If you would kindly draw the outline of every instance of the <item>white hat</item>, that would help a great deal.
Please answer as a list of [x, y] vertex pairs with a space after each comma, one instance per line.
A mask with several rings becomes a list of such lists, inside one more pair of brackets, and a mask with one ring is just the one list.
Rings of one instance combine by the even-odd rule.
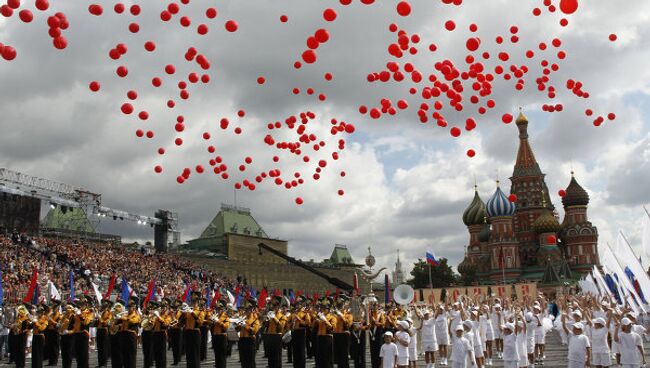
[[398, 322], [398, 325], [404, 329], [408, 329], [409, 327], [409, 325], [407, 321], [406, 321], [403, 320]]
[[573, 327], [578, 329], [583, 330], [584, 328], [583, 324], [580, 322], [578, 322], [574, 324]]
[[459, 324], [455, 329], [455, 331], [464, 331], [464, 330], [463, 326]]
[[498, 303], [497, 303], [493, 305], [495, 306], [493, 307], [497, 308], [501, 308], [501, 305]]
[[471, 321], [469, 320], [465, 320], [464, 322], [463, 320], [463, 325], [466, 327], [471, 329], [473, 326]]
[[526, 312], [525, 317], [526, 321], [528, 322], [532, 321], [533, 315], [531, 312]]
[[391, 331], [386, 331], [384, 334], [384, 336], [387, 336], [392, 337], [393, 335]]
[[539, 305], [535, 305], [533, 308], [533, 309], [541, 311], [541, 307]]
[[580, 317], [582, 317], [582, 313], [578, 310], [574, 310], [572, 314], [576, 315]]
[[507, 329], [513, 331], [514, 331], [514, 324], [510, 323], [507, 323], [502, 326], [503, 329]]
[[406, 321], [412, 325], [413, 324], [413, 320], [409, 317], [408, 317], [404, 320]]
[[604, 326], [606, 325], [606, 322], [604, 318], [600, 317], [593, 320], [595, 321], [592, 321], [596, 324], [600, 324]]
[[624, 318], [621, 320], [621, 324], [625, 326], [630, 325], [632, 323], [630, 319], [628, 318]]

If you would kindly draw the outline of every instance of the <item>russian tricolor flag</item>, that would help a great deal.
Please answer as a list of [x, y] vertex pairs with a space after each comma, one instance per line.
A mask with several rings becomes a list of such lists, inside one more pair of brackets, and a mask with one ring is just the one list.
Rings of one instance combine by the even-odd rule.
[[436, 258], [434, 254], [427, 252], [426, 253], [426, 262], [430, 265], [435, 266], [439, 266], [439, 262]]

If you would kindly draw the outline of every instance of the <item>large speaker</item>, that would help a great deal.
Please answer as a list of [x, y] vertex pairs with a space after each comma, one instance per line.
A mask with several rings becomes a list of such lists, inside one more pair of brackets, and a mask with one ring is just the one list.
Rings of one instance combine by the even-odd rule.
[[171, 229], [171, 212], [163, 210], [157, 210], [155, 213], [155, 218], [161, 219], [161, 224], [155, 225], [154, 230], [154, 243], [155, 249], [157, 253], [162, 253], [167, 252], [168, 236]]

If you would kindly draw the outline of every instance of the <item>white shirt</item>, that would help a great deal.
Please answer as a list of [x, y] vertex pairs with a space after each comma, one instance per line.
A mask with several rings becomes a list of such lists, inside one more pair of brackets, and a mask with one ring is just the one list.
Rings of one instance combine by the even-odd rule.
[[570, 331], [569, 338], [568, 361], [585, 362], [586, 360], [586, 348], [591, 346], [590, 342], [587, 336], [583, 334], [577, 335], [573, 334], [574, 333]]
[[[398, 342], [396, 342], [397, 347], [398, 355], [401, 358], [406, 357], [407, 359], [409, 355], [408, 350], [408, 346], [404, 346]], [[399, 331], [395, 333], [396, 341], [398, 338], [406, 343], [410, 343], [411, 338], [407, 331]]]
[[597, 353], [605, 353], [609, 354], [609, 348], [607, 343], [608, 329], [604, 327], [602, 328], [592, 328], [590, 331], [591, 333], [592, 353], [596, 354]]
[[464, 336], [460, 338], [455, 338], [452, 347], [452, 353], [450, 359], [454, 362], [464, 362], [468, 356], [468, 352], [473, 352], [472, 346], [470, 341]]
[[383, 359], [383, 368], [393, 368], [395, 364], [395, 360], [398, 353], [398, 346], [394, 343], [384, 343], [381, 347], [379, 356]]
[[640, 365], [642, 360], [641, 361], [640, 353], [637, 346], [643, 346], [642, 340], [639, 334], [633, 332], [627, 333], [620, 331], [618, 336], [619, 338], [619, 350], [621, 355], [620, 362], [623, 365]]
[[436, 322], [433, 318], [429, 318], [428, 320], [424, 319], [422, 320], [422, 324], [421, 333], [422, 341], [431, 342], [435, 342], [436, 338], [435, 334]]
[[504, 332], [503, 337], [503, 361], [519, 361], [519, 355], [517, 347], [517, 339], [514, 333], [507, 335]]

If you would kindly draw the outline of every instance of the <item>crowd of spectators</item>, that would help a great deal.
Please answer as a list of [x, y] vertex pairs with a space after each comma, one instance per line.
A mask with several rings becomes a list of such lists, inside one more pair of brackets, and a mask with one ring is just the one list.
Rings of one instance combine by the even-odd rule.
[[155, 280], [157, 298], [166, 297], [174, 299], [183, 295], [188, 286], [205, 294], [206, 290], [215, 290], [219, 288], [234, 290], [240, 283], [245, 285], [245, 280], [229, 278], [182, 258], [175, 254], [151, 254], [117, 244], [68, 239], [40, 238], [32, 238], [14, 233], [7, 236], [0, 234], [0, 264], [5, 304], [16, 302], [23, 298], [29, 287], [34, 270], [38, 270], [38, 282], [41, 298], [47, 298], [49, 280], [64, 298], [70, 293], [70, 271], [72, 271], [75, 295], [89, 294], [94, 295], [92, 283], [98, 285], [102, 294], [106, 293], [111, 279], [115, 277], [114, 295], [121, 294], [122, 278], [125, 278], [129, 286], [139, 296], [146, 295], [151, 280]]

